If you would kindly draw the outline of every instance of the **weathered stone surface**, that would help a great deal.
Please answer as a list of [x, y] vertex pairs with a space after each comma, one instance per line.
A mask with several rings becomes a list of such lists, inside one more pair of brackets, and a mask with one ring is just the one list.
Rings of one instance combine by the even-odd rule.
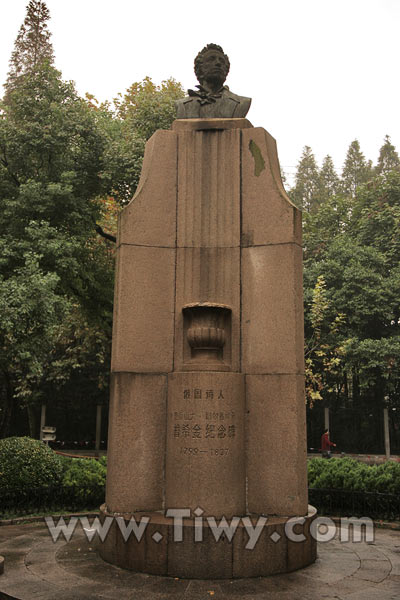
[[302, 286], [302, 250], [297, 244], [281, 244], [277, 245], [243, 248], [241, 266], [242, 286], [242, 370], [246, 373], [274, 373], [278, 374], [291, 373], [304, 374], [304, 332]]
[[202, 119], [195, 118], [191, 119], [176, 119], [172, 124], [171, 129], [176, 132], [186, 131], [187, 132], [192, 130], [195, 131], [211, 130], [216, 129], [216, 130], [231, 129], [244, 129], [253, 127], [251, 123], [247, 119], [241, 118], [214, 118]]
[[[116, 519], [114, 519], [111, 528], [111, 534], [106, 537], [103, 543], [99, 543], [99, 552], [103, 559], [113, 564], [117, 564], [123, 568], [135, 571], [150, 573], [156, 575], [167, 575], [168, 563], [168, 532], [172, 522], [158, 513], [144, 512], [119, 514], [117, 518], [123, 521], [122, 527], [129, 527], [129, 522], [133, 517], [138, 525], [144, 516], [149, 520], [139, 541], [133, 533], [124, 539], [121, 528]], [[100, 509], [101, 518], [102, 522], [107, 517], [115, 517], [106, 508], [104, 504]]]
[[302, 235], [301, 211], [292, 204], [284, 189], [281, 178], [275, 139], [266, 131], [262, 128], [248, 128], [241, 132], [242, 158], [241, 168], [242, 178], [242, 243], [244, 247], [276, 244], [293, 243], [301, 245]]
[[[128, 569], [177, 577], [254, 577], [294, 570], [315, 561], [315, 543], [309, 538], [309, 516], [297, 526], [306, 534], [301, 544], [285, 539], [284, 520], [271, 515], [303, 517], [307, 515], [301, 227], [300, 213], [290, 202], [282, 186], [275, 142], [262, 128], [254, 129], [245, 118], [178, 119], [170, 132], [157, 132], [148, 143], [141, 181], [136, 196], [122, 214], [120, 223], [112, 356], [113, 383], [110, 418], [107, 508], [115, 513], [123, 513], [126, 521], [138, 511], [150, 510], [152, 522], [141, 542], [123, 539], [115, 525], [100, 551], [105, 559]], [[230, 544], [224, 533], [218, 543], [206, 526], [202, 543], [194, 539], [194, 519], [185, 519], [183, 541], [175, 543], [173, 522], [160, 514], [165, 509], [188, 509], [202, 518], [242, 517], [249, 512], [256, 523], [259, 515], [268, 515], [268, 523], [255, 549], [247, 549], [248, 533], [242, 522]], [[225, 92], [207, 89], [205, 104], [217, 93], [220, 109], [227, 98]]]
[[[284, 519], [273, 518], [263, 530], [254, 548], [246, 548], [249, 541], [249, 537], [244, 527], [240, 528], [233, 542], [233, 577], [257, 577], [269, 574], [275, 574], [287, 571], [287, 541], [284, 530]], [[252, 518], [252, 523], [253, 527], [257, 524], [258, 516]], [[276, 534], [277, 538], [270, 538]]]
[[[178, 247], [240, 247], [240, 130], [234, 129], [203, 131], [185, 130], [179, 132], [178, 157], [178, 226], [177, 243]], [[201, 273], [194, 271], [194, 275], [200, 277]]]
[[175, 250], [168, 248], [157, 248], [123, 245], [118, 249], [114, 314], [112, 358], [111, 371], [116, 372], [168, 372], [172, 370], [173, 358], [174, 307], [175, 293]]
[[114, 373], [112, 377], [111, 402], [110, 407], [108, 449], [108, 469], [106, 499], [109, 510], [117, 512], [134, 512], [138, 510], [156, 510], [161, 508], [163, 500], [163, 482], [165, 443], [166, 403], [166, 375], [156, 374]]
[[245, 514], [244, 401], [244, 376], [238, 373], [204, 372], [171, 373], [168, 378], [168, 408], [167, 431], [166, 472], [166, 508], [190, 508], [194, 510], [200, 507], [206, 515], [231, 517]]
[[176, 247], [176, 203], [177, 181], [177, 135], [171, 131], [157, 130], [147, 142], [141, 175], [138, 187], [134, 197], [129, 204], [120, 214], [118, 233], [118, 244], [129, 244], [162, 247]]
[[[114, 537], [107, 537], [99, 546], [99, 551], [104, 560], [113, 563], [116, 550], [118, 554], [118, 564], [124, 568], [154, 574], [167, 574], [171, 577], [207, 579], [227, 579], [247, 577], [263, 577], [273, 574], [281, 573], [307, 566], [315, 560], [315, 541], [309, 536], [310, 522], [315, 516], [315, 510], [311, 510], [303, 520], [300, 529], [295, 533], [306, 538], [304, 542], [289, 542], [285, 532], [286, 519], [270, 517], [264, 526], [258, 538], [252, 545], [245, 525], [253, 527], [257, 526], [258, 516], [251, 517], [251, 523], [239, 522], [229, 536], [215, 529], [220, 523], [216, 520], [215, 525], [204, 518], [200, 535], [193, 518], [184, 519], [179, 527], [175, 529], [173, 519], [163, 516], [158, 513], [139, 513], [123, 515], [126, 525], [132, 517], [138, 524], [143, 516], [149, 517], [149, 523], [145, 532], [139, 542], [133, 534], [125, 541], [117, 524], [113, 523]], [[108, 514], [103, 505], [101, 509], [102, 521]]]
[[168, 575], [175, 577], [202, 579], [223, 579], [232, 577], [232, 545], [226, 538], [222, 537], [217, 543], [210, 529], [206, 525], [203, 530], [203, 538], [201, 542], [195, 542], [193, 520], [185, 520], [183, 528], [183, 538], [182, 542], [174, 542], [173, 528], [170, 527], [168, 547]]
[[281, 375], [246, 375], [247, 421], [247, 448], [248, 508], [251, 513], [260, 514], [273, 514], [291, 516], [307, 514], [306, 436], [304, 389], [303, 375]]
[[[309, 506], [308, 508], [309, 512], [307, 517], [293, 518], [291, 521], [290, 531], [295, 535], [294, 539], [287, 539], [287, 571], [292, 571], [300, 569], [306, 565], [314, 562], [317, 556], [317, 541], [310, 535], [310, 525], [317, 515], [316, 510]], [[303, 537], [307, 538], [304, 541]]]
[[177, 253], [176, 312], [175, 323], [175, 367], [176, 371], [192, 369], [186, 364], [190, 350], [187, 339], [184, 334], [184, 316], [181, 308], [196, 302], [213, 303], [226, 306], [231, 309], [230, 326], [226, 333], [227, 338], [224, 348], [224, 360], [231, 370], [240, 371], [240, 247], [235, 248], [178, 248]]

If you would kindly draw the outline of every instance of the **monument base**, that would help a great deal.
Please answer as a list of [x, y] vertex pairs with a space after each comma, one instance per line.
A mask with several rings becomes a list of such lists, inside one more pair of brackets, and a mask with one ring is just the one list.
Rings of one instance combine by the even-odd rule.
[[317, 511], [310, 505], [306, 516], [289, 518], [272, 516], [264, 517], [254, 515], [237, 519], [238, 523], [228, 518], [226, 528], [222, 534], [221, 519], [199, 518], [177, 518], [166, 517], [160, 512], [139, 512], [132, 514], [115, 514], [107, 512], [106, 505], [100, 507], [101, 520], [104, 524], [106, 518], [110, 519], [110, 528], [99, 548], [100, 555], [105, 561], [126, 569], [157, 575], [185, 578], [208, 579], [226, 579], [265, 576], [297, 570], [314, 562], [316, 558], [316, 541], [311, 534], [310, 527]]

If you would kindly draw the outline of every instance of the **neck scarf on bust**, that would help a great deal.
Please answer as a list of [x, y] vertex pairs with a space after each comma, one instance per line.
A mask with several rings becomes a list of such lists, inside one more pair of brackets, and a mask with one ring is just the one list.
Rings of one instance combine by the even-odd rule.
[[188, 95], [195, 98], [199, 101], [200, 105], [215, 103], [217, 99], [221, 98], [223, 90], [228, 89], [226, 86], [222, 86], [220, 89], [215, 92], [211, 92], [207, 90], [201, 85], [197, 85], [198, 90], [188, 89]]

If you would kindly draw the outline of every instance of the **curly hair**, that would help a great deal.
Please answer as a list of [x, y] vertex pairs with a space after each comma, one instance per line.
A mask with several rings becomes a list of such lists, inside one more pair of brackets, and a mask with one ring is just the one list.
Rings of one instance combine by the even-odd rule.
[[212, 50], [220, 52], [223, 56], [225, 61], [226, 67], [226, 76], [228, 75], [230, 68], [230, 64], [228, 56], [224, 52], [221, 46], [211, 43], [205, 46], [197, 55], [194, 61], [194, 69], [197, 79], [200, 81], [202, 73], [202, 67], [204, 55], [208, 51]]

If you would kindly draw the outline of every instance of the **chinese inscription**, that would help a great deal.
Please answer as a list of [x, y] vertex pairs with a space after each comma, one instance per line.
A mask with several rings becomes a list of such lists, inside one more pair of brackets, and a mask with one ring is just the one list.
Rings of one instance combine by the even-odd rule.
[[[212, 456], [223, 456], [229, 454], [229, 448], [209, 448], [205, 449], [195, 446], [191, 447], [191, 443], [198, 443], [202, 440], [210, 440], [231, 442], [235, 439], [237, 432], [237, 426], [235, 422], [235, 411], [224, 409], [208, 410], [210, 406], [210, 401], [228, 400], [226, 390], [218, 389], [186, 388], [182, 390], [181, 398], [188, 402], [188, 410], [171, 411], [169, 415], [172, 426], [172, 437], [176, 440], [185, 443], [180, 448], [181, 454], [196, 455], [208, 454]], [[198, 400], [207, 401], [203, 406]]]

